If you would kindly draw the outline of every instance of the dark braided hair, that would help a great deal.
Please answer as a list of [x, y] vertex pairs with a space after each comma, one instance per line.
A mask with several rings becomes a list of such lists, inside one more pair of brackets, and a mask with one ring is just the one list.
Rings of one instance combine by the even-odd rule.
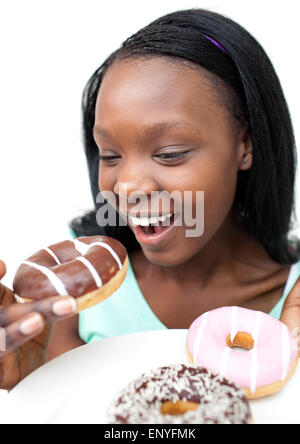
[[[95, 209], [84, 216], [73, 220], [71, 226], [77, 236], [100, 234], [111, 236], [120, 240], [130, 252], [140, 247], [128, 226], [100, 227], [96, 222], [98, 183], [98, 149], [93, 137], [93, 130], [97, 94], [105, 74], [112, 65], [127, 59], [163, 57], [172, 63], [188, 64], [191, 68], [200, 69], [210, 77], [220, 95], [226, 95], [228, 109], [242, 124], [247, 125], [253, 144], [253, 162], [251, 170], [239, 171], [234, 207], [236, 218], [249, 234], [264, 246], [271, 258], [280, 264], [290, 264], [298, 260], [300, 253], [299, 241], [287, 238], [295, 217], [294, 196], [296, 161], [296, 147], [289, 110], [278, 78], [270, 60], [259, 43], [242, 27], [231, 19], [214, 12], [198, 8], [194, 8], [170, 13], [154, 21], [130, 37], [96, 70], [85, 87], [82, 104], [83, 118], [84, 142]], [[216, 40], [226, 50], [223, 51], [209, 40], [204, 35]]]

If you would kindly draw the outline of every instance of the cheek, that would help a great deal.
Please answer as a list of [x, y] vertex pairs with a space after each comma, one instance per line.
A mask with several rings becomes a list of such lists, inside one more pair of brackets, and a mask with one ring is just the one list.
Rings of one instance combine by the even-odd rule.
[[109, 173], [107, 168], [103, 168], [102, 171], [99, 167], [98, 183], [99, 189], [103, 198], [114, 208], [117, 209], [118, 205], [118, 203], [116, 195], [114, 191], [114, 189], [115, 183], [113, 175]]
[[215, 226], [216, 224], [220, 226], [232, 208], [236, 191], [237, 179], [237, 175], [232, 172], [228, 173], [225, 175], [220, 175], [207, 189], [205, 193], [205, 217], [206, 227], [209, 229], [210, 226]]
[[113, 175], [110, 172], [109, 174], [108, 168], [101, 168], [101, 166], [99, 166], [98, 184], [99, 186], [100, 191], [113, 191], [114, 185], [115, 184]]
[[197, 185], [197, 189], [204, 191], [204, 221], [205, 231], [207, 234], [215, 232], [219, 229], [226, 217], [232, 208], [235, 196], [237, 183], [237, 172], [233, 162], [220, 162], [214, 162], [214, 165], [206, 165], [206, 168], [199, 169], [199, 175]]
[[188, 202], [192, 209], [194, 219], [198, 214], [197, 209], [199, 205], [199, 199], [196, 198], [196, 191], [200, 191], [204, 193], [204, 220], [205, 232], [215, 231], [222, 223], [230, 211], [233, 204], [236, 190], [237, 180], [237, 170], [232, 159], [208, 159], [195, 163], [192, 169], [190, 168], [186, 174], [182, 174], [180, 178], [177, 182], [177, 187], [183, 192], [188, 190], [192, 192], [192, 203]]

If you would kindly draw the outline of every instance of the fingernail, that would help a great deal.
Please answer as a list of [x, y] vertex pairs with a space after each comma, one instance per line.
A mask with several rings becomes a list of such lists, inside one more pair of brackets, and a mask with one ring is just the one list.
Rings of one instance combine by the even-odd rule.
[[70, 314], [76, 313], [77, 309], [77, 304], [74, 298], [67, 298], [66, 299], [57, 301], [53, 304], [52, 309], [53, 313], [58, 316], [62, 316]]
[[21, 323], [19, 327], [20, 332], [25, 335], [29, 335], [33, 334], [38, 331], [43, 327], [43, 323], [42, 318], [38, 313], [32, 315]]

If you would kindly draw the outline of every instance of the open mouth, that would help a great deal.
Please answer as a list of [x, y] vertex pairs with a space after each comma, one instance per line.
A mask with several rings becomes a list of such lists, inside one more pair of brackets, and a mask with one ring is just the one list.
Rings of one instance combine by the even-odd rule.
[[128, 217], [132, 225], [139, 228], [146, 236], [156, 235], [160, 234], [170, 229], [170, 228], [174, 223], [175, 215], [171, 213], [165, 216], [146, 218]]
[[154, 234], [158, 234], [162, 233], [168, 229], [169, 229], [169, 227], [173, 225], [174, 221], [174, 214], [172, 214], [172, 215], [168, 217], [164, 221], [158, 221], [154, 223], [149, 223], [149, 225], [143, 226], [141, 226], [141, 227], [145, 234], [149, 236]]

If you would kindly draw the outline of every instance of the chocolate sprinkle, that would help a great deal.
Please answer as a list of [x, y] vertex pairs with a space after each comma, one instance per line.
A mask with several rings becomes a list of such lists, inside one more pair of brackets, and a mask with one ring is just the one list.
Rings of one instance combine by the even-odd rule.
[[[115, 398], [107, 410], [107, 424], [246, 424], [251, 423], [251, 414], [248, 402], [244, 391], [237, 386], [233, 382], [210, 370], [195, 365], [176, 364], [162, 367], [148, 371], [138, 378], [127, 385]], [[190, 410], [183, 414], [177, 415], [161, 414], [161, 407], [164, 402], [171, 401], [175, 403], [180, 400], [200, 403], [196, 410]]]

